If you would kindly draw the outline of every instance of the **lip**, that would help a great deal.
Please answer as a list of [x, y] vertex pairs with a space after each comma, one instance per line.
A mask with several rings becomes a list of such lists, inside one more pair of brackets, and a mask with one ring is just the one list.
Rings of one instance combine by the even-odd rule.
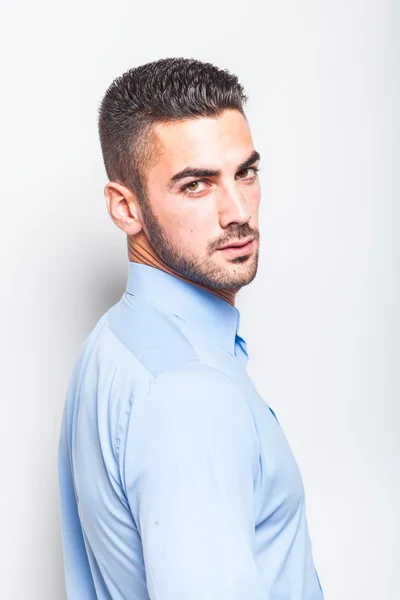
[[219, 250], [225, 254], [229, 254], [235, 256], [240, 256], [248, 254], [252, 252], [254, 244], [254, 238], [251, 239], [243, 243], [239, 242], [235, 242], [231, 245], [220, 248]]

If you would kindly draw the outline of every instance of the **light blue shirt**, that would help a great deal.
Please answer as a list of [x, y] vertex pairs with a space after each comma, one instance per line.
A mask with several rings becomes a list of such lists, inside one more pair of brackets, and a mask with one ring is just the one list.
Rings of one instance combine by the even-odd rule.
[[149, 266], [129, 263], [127, 288], [121, 300], [102, 317], [84, 343], [72, 373], [65, 406], [59, 448], [59, 474], [64, 560], [68, 600], [322, 600], [323, 595], [314, 563], [307, 524], [303, 482], [295, 459], [275, 414], [258, 393], [246, 371], [247, 354], [245, 341], [239, 335], [240, 311], [216, 295]]

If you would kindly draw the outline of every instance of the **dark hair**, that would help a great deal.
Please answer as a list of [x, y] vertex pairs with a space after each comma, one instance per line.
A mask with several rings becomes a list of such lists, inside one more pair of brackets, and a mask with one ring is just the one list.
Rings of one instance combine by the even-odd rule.
[[243, 106], [247, 100], [244, 90], [236, 76], [209, 63], [204, 63], [194, 59], [176, 58], [165, 58], [133, 68], [114, 80], [107, 90], [101, 103], [99, 111], [99, 134], [106, 172], [111, 181], [119, 181], [136, 193], [141, 201], [145, 196], [144, 170], [154, 157], [154, 148], [151, 143], [152, 125], [157, 123], [199, 117], [217, 117], [224, 109], [236, 109], [244, 115]]

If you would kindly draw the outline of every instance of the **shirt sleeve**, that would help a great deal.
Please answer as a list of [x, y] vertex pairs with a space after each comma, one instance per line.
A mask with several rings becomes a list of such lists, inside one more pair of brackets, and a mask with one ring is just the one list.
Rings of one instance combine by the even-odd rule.
[[70, 461], [67, 426], [67, 406], [63, 413], [61, 432], [59, 441], [58, 460], [61, 518], [65, 581], [68, 600], [96, 600], [96, 593], [89, 564], [79, 517]]
[[257, 432], [245, 398], [239, 386], [222, 372], [207, 366], [190, 365], [160, 375], [153, 380], [148, 397], [132, 410], [128, 430], [123, 473], [125, 489], [132, 513], [141, 536], [149, 597], [154, 600], [267, 600], [254, 557], [254, 489], [259, 467], [259, 454]]

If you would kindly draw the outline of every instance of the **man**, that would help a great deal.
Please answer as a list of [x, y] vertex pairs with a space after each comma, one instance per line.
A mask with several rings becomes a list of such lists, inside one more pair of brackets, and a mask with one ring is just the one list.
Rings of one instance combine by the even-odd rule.
[[129, 257], [127, 288], [120, 301], [103, 316], [85, 342], [73, 372], [66, 400], [59, 450], [60, 487], [66, 584], [69, 600], [321, 600], [323, 595], [314, 564], [307, 526], [304, 490], [298, 467], [276, 417], [255, 388], [246, 372], [247, 355], [245, 341], [238, 335], [240, 314], [234, 305], [236, 293], [256, 276], [259, 247], [258, 215], [260, 188], [257, 174], [259, 160], [243, 110], [246, 96], [236, 77], [209, 64], [187, 59], [164, 59], [133, 69], [116, 79], [108, 89], [100, 107], [99, 130], [105, 166], [110, 181], [105, 188], [106, 205], [113, 222], [127, 234]]

